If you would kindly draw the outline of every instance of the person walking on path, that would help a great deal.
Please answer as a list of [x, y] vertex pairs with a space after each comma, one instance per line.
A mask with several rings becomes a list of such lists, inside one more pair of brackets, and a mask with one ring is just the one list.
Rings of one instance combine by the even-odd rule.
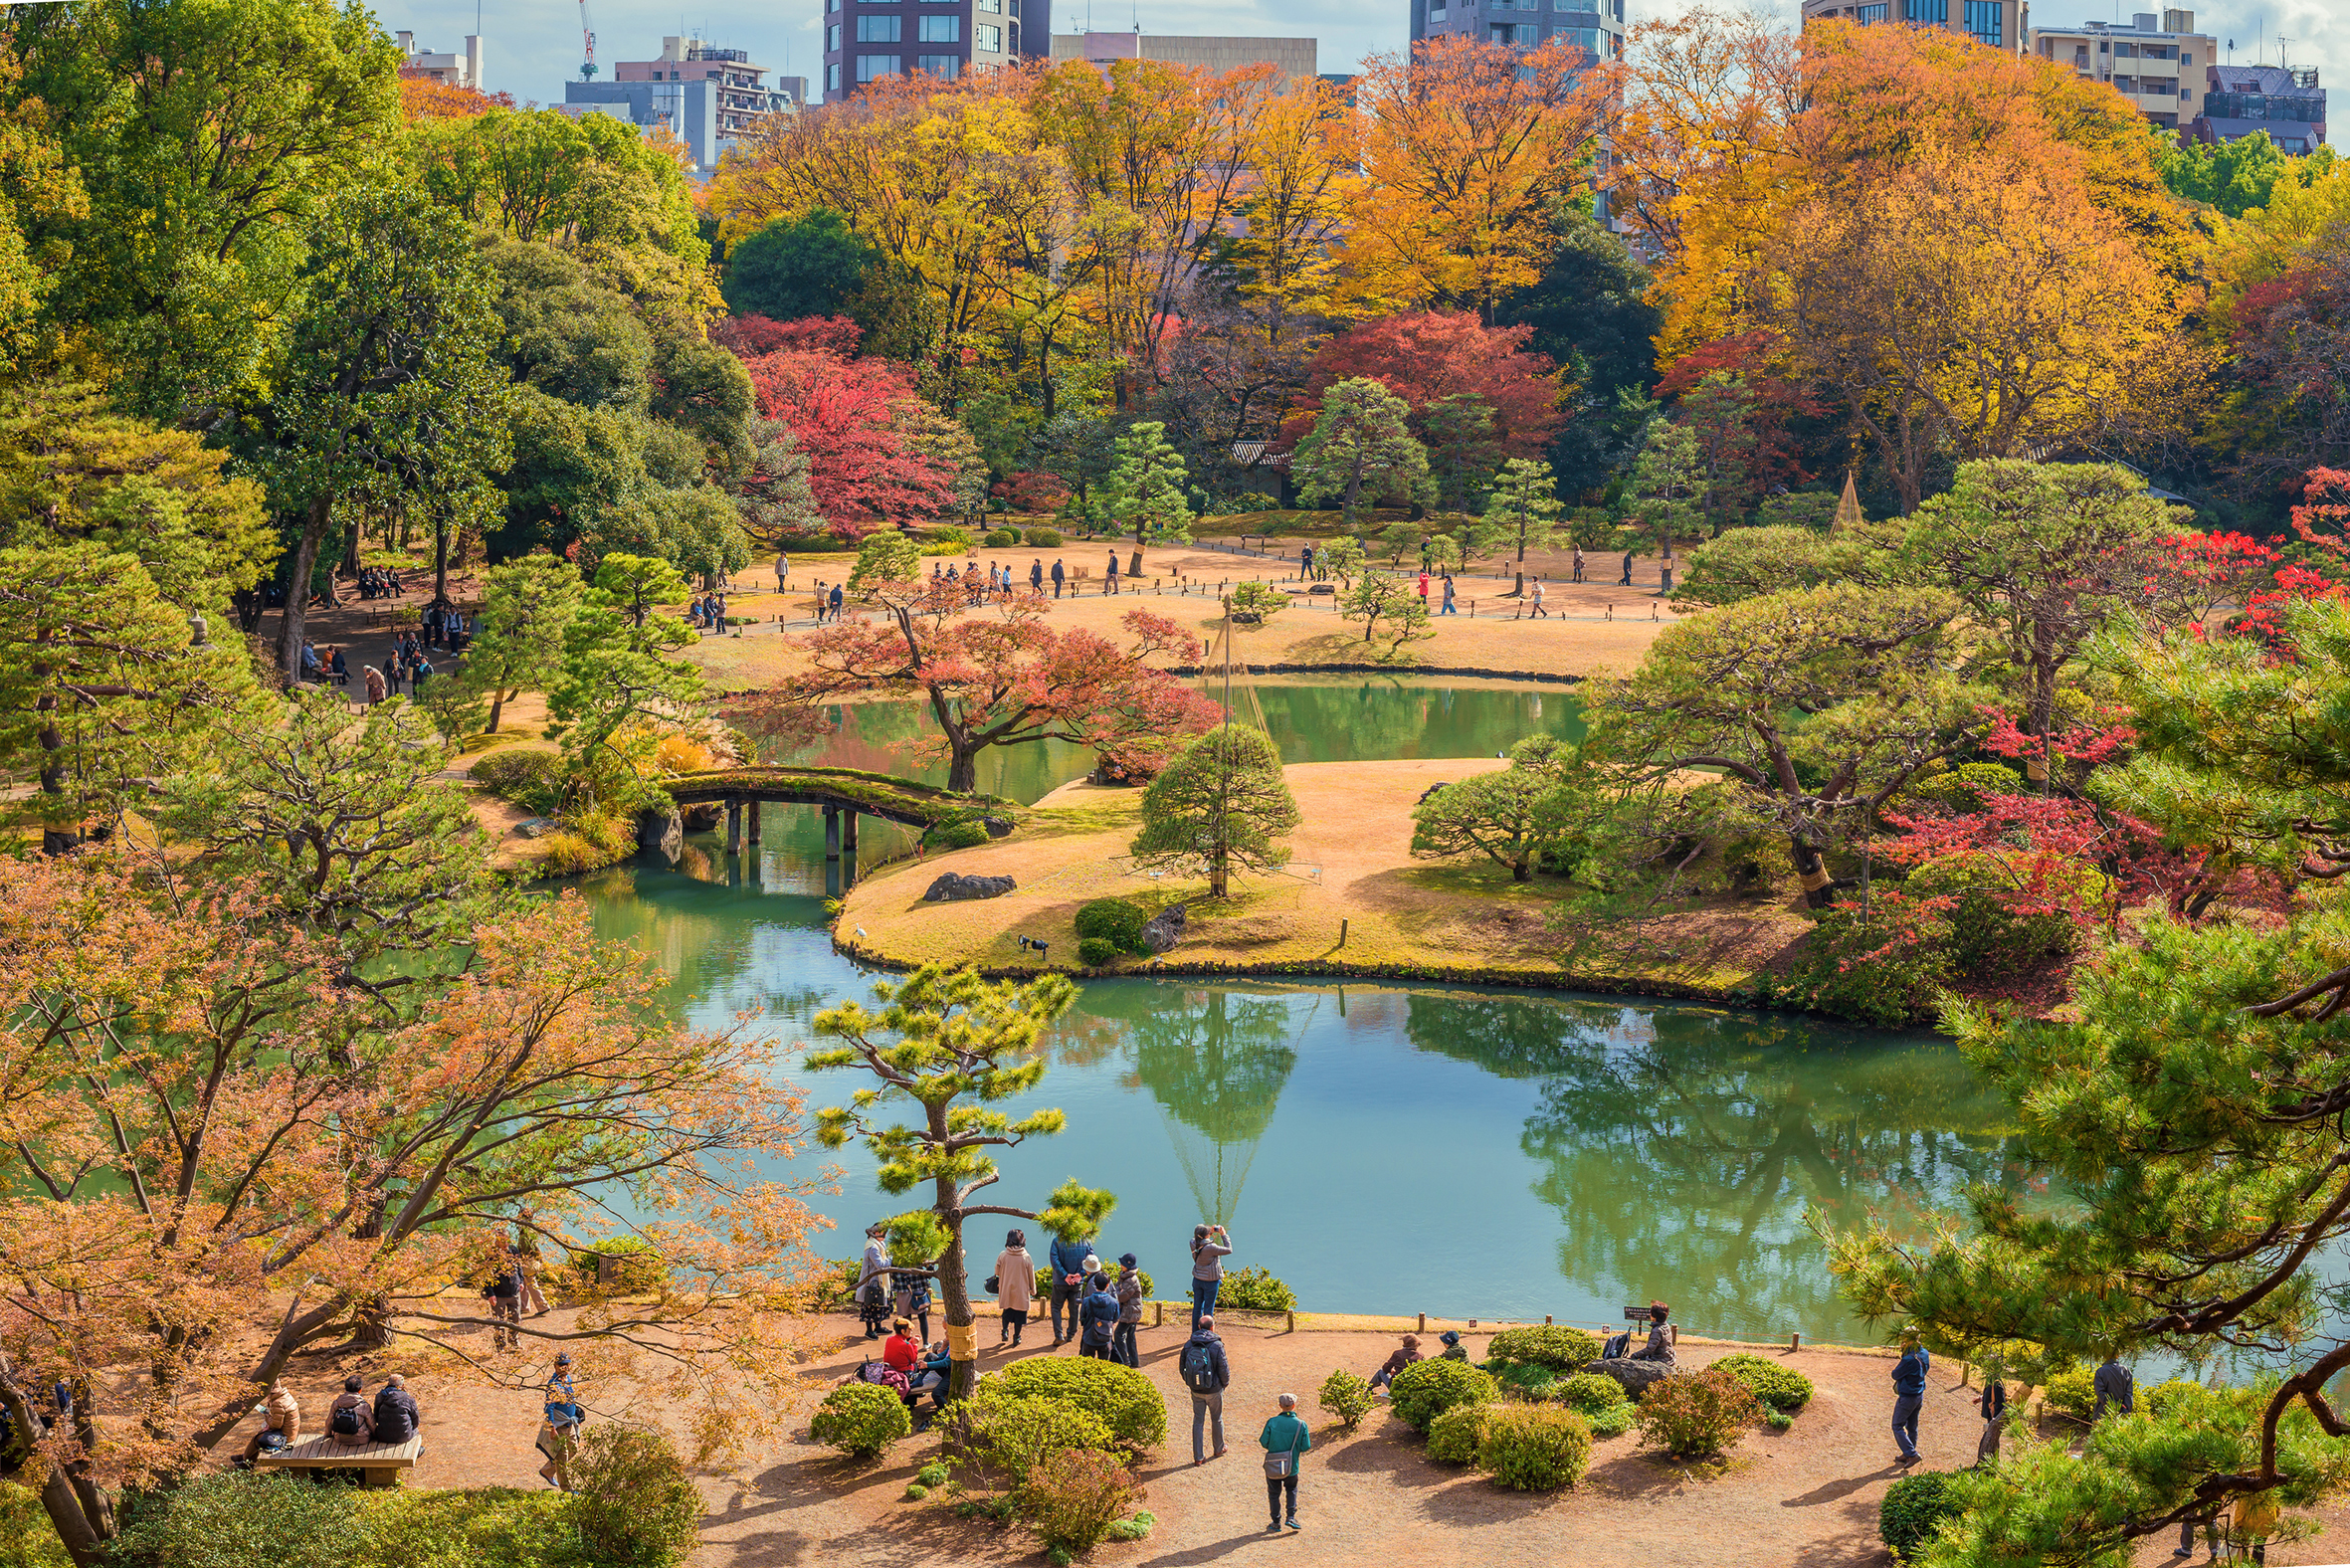
[[364, 686], [366, 701], [370, 704], [382, 701], [387, 696], [383, 672], [371, 664], [364, 668]]
[[1045, 571], [1040, 557], [1032, 559], [1029, 581], [1031, 592], [1041, 596], [1045, 577]]
[[1443, 576], [1441, 615], [1457, 615], [1455, 582], [1452, 573], [1448, 572]]
[[1422, 612], [1426, 615], [1430, 595], [1431, 575], [1425, 563], [1417, 578], [1417, 591]]
[[1279, 1412], [1267, 1421], [1259, 1441], [1266, 1452], [1265, 1469], [1271, 1517], [1268, 1532], [1279, 1531], [1284, 1525], [1283, 1500], [1285, 1491], [1285, 1526], [1292, 1531], [1301, 1529], [1297, 1516], [1298, 1470], [1303, 1456], [1310, 1448], [1310, 1433], [1306, 1423], [1295, 1414], [1296, 1400], [1293, 1394], [1284, 1393], [1278, 1396]]
[[545, 1400], [536, 1447], [546, 1461], [538, 1472], [543, 1479], [560, 1490], [569, 1491], [568, 1467], [586, 1414], [576, 1398], [571, 1359], [567, 1352], [558, 1355], [553, 1374], [545, 1386]]
[[[1087, 1270], [1085, 1263], [1091, 1252], [1089, 1244], [1081, 1239], [1057, 1236], [1048, 1254], [1052, 1275], [1050, 1286], [1050, 1307], [1056, 1347], [1077, 1336], [1079, 1331], [1079, 1311]], [[1064, 1329], [1063, 1313], [1066, 1305], [1069, 1313], [1068, 1324]]]
[[828, 600], [831, 623], [837, 625], [841, 618], [845, 601], [845, 596], [842, 584], [836, 581], [831, 587]]
[[2123, 1416], [2134, 1412], [2134, 1379], [2129, 1370], [2118, 1362], [2117, 1352], [2110, 1350], [2092, 1377], [2096, 1399], [2091, 1422], [2101, 1418], [2109, 1406], [2116, 1408]]
[[1532, 615], [1537, 618], [1547, 618], [1547, 611], [1545, 607], [1545, 591], [1542, 579], [1537, 574], [1532, 585]]
[[1106, 1273], [1095, 1273], [1088, 1278], [1089, 1289], [1080, 1306], [1080, 1356], [1113, 1361], [1112, 1349], [1120, 1314], [1120, 1305], [1117, 1295], [1111, 1291]]
[[1035, 1292], [1035, 1266], [1025, 1247], [1025, 1234], [1021, 1229], [1008, 1231], [1005, 1248], [996, 1262], [994, 1290], [1001, 1313], [999, 1344], [1019, 1345]]
[[1987, 1378], [1977, 1405], [1985, 1424], [1980, 1439], [1975, 1463], [1978, 1467], [1996, 1462], [2004, 1429], [2007, 1400], [2004, 1381], [1995, 1372]]
[[1191, 1249], [1194, 1265], [1192, 1280], [1193, 1305], [1192, 1315], [1195, 1326], [1213, 1313], [1223, 1274], [1222, 1260], [1233, 1252], [1224, 1226], [1195, 1226]]
[[1104, 590], [1105, 595], [1116, 595], [1119, 591], [1119, 580], [1120, 572], [1119, 561], [1116, 551], [1111, 551], [1108, 557], [1104, 581], [1105, 585]]
[[1578, 584], [1585, 582], [1586, 560], [1582, 547], [1578, 544], [1573, 549], [1571, 561], [1571, 581]]
[[493, 1347], [502, 1350], [512, 1350], [518, 1346], [518, 1334], [514, 1326], [519, 1321], [520, 1274], [517, 1262], [509, 1251], [500, 1258], [490, 1283], [483, 1292], [490, 1297], [493, 1320]]
[[1632, 578], [1635, 557], [1632, 551], [1627, 551], [1623, 560], [1623, 574], [1620, 580], [1619, 586], [1631, 586]]
[[1128, 1253], [1119, 1258], [1120, 1273], [1114, 1288], [1119, 1307], [1111, 1359], [1130, 1367], [1139, 1368], [1137, 1336], [1142, 1313], [1142, 1283], [1135, 1254]]
[[512, 1252], [519, 1271], [521, 1291], [520, 1308], [523, 1316], [533, 1318], [546, 1315], [551, 1308], [537, 1281], [541, 1261], [535, 1235], [526, 1228], [517, 1227]]
[[1057, 558], [1051, 570], [1051, 576], [1055, 600], [1062, 597], [1066, 579], [1066, 571], [1063, 559]]
[[1931, 1356], [1921, 1345], [1919, 1332], [1912, 1327], [1902, 1333], [1900, 1341], [1902, 1353], [1890, 1374], [1895, 1396], [1891, 1419], [1891, 1430], [1900, 1453], [1896, 1463], [1903, 1466], [1918, 1463], [1921, 1457], [1916, 1446], [1916, 1436]]
[[[1195, 1468], [1226, 1454], [1222, 1416], [1222, 1398], [1232, 1379], [1224, 1343], [1214, 1331], [1213, 1317], [1200, 1318], [1179, 1356], [1179, 1371], [1193, 1398], [1192, 1438]], [[1208, 1453], [1204, 1442], [1211, 1426], [1213, 1430], [1213, 1455]]]

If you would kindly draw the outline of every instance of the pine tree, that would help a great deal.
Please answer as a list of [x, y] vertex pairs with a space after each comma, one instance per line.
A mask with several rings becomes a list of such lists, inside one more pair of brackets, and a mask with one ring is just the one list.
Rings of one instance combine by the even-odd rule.
[[462, 679], [468, 687], [490, 698], [486, 733], [498, 732], [504, 703], [524, 689], [544, 689], [556, 680], [562, 665], [566, 633], [585, 589], [573, 564], [539, 551], [489, 569], [479, 634], [466, 649]]
[[[1556, 484], [1547, 463], [1514, 458], [1502, 467], [1486, 505], [1483, 521], [1504, 538], [1514, 536], [1517, 595], [1524, 592], [1524, 561], [1527, 548], [1540, 548], [1548, 543], [1564, 507], [1556, 495]], [[1469, 543], [1473, 550], [1478, 538], [1473, 532]]]
[[1227, 898], [1231, 868], [1267, 873], [1287, 863], [1288, 851], [1272, 840], [1295, 829], [1301, 818], [1283, 778], [1279, 754], [1263, 730], [1228, 722], [1200, 737], [1153, 780], [1142, 801], [1143, 829], [1132, 842], [1131, 852], [1138, 865], [1158, 867], [1203, 863], [1208, 873], [1211, 898]]
[[1298, 444], [1290, 467], [1299, 497], [1309, 504], [1335, 496], [1342, 496], [1345, 527], [1352, 531], [1362, 499], [1389, 496], [1433, 501], [1434, 493], [1426, 449], [1408, 430], [1409, 406], [1377, 380], [1361, 378], [1336, 383], [1324, 394], [1322, 408], [1311, 433]]
[[1135, 424], [1114, 443], [1114, 463], [1104, 489], [1107, 514], [1123, 528], [1131, 527], [1135, 542], [1132, 572], [1142, 572], [1141, 547], [1146, 543], [1189, 543], [1192, 513], [1187, 495], [1187, 470], [1183, 459], [1165, 439], [1165, 425], [1153, 421]]

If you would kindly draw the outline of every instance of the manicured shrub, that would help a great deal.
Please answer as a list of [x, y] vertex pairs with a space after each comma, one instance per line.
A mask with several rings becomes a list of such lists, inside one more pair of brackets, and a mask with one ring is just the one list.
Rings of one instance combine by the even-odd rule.
[[1260, 492], [1250, 491], [1232, 497], [1223, 509], [1231, 513], [1252, 513], [1278, 510], [1278, 501], [1273, 497]]
[[1778, 990], [1785, 1000], [1803, 1007], [1880, 1027], [1895, 1027], [1930, 1013], [1954, 970], [1948, 950], [1949, 922], [1941, 913], [1890, 886], [1878, 888], [1867, 913], [1857, 903], [1840, 904], [1819, 913], [1813, 931]]
[[1140, 1496], [1140, 1489], [1123, 1464], [1107, 1454], [1075, 1449], [1048, 1454], [1030, 1472], [1019, 1493], [1020, 1510], [1025, 1523], [1047, 1549], [1059, 1548], [1076, 1556], [1089, 1551], [1105, 1537], [1111, 1526], [1130, 1511]]
[[969, 529], [957, 524], [943, 524], [928, 529], [928, 541], [931, 545], [955, 548], [968, 548], [973, 542], [973, 535]]
[[1589, 1415], [1620, 1408], [1629, 1411], [1634, 1403], [1630, 1395], [1615, 1378], [1600, 1373], [1578, 1373], [1554, 1385], [1553, 1394], [1564, 1407]]
[[1907, 1562], [1930, 1540], [1944, 1520], [1957, 1517], [1963, 1510], [1949, 1494], [1950, 1472], [1923, 1471], [1910, 1473], [1893, 1481], [1880, 1501], [1878, 1531], [1880, 1539], [1898, 1562]]
[[1745, 1429], [1761, 1416], [1761, 1404], [1733, 1373], [1709, 1367], [1692, 1374], [1672, 1374], [1652, 1385], [1639, 1401], [1636, 1422], [1646, 1441], [1663, 1448], [1676, 1458], [1701, 1458], [1722, 1452], [1737, 1444]]
[[1553, 1386], [1560, 1379], [1557, 1370], [1545, 1365], [1504, 1361], [1488, 1361], [1485, 1366], [1495, 1377], [1505, 1395], [1519, 1400], [1540, 1401], [1548, 1398]]
[[116, 1544], [114, 1561], [128, 1568], [340, 1568], [348, 1559], [356, 1527], [357, 1493], [350, 1487], [316, 1485], [306, 1479], [281, 1473], [226, 1471], [199, 1472], [173, 1491], [149, 1494], [138, 1506]]
[[1487, 1359], [1542, 1366], [1563, 1372], [1574, 1372], [1598, 1358], [1601, 1346], [1593, 1335], [1580, 1329], [1562, 1325], [1537, 1325], [1504, 1330], [1495, 1334], [1487, 1345]]
[[1490, 1474], [1498, 1484], [1517, 1490], [1551, 1490], [1576, 1484], [1588, 1468], [1593, 1436], [1580, 1415], [1556, 1406], [1503, 1405], [1491, 1407], [1478, 1439], [1475, 1458], [1478, 1469]]
[[1624, 1404], [1586, 1413], [1580, 1412], [1595, 1439], [1610, 1439], [1621, 1436], [1632, 1429], [1637, 1419], [1637, 1406], [1628, 1401]]
[[1425, 1434], [1437, 1417], [1457, 1406], [1492, 1402], [1498, 1395], [1498, 1386], [1490, 1375], [1468, 1363], [1432, 1357], [1402, 1369], [1390, 1385], [1391, 1405], [1396, 1415], [1414, 1429]]
[[1100, 967], [1113, 961], [1120, 955], [1120, 951], [1115, 944], [1105, 938], [1087, 937], [1078, 942], [1078, 956], [1080, 963], [1086, 967]]
[[929, 1492], [929, 1488], [918, 1481], [908, 1482], [900, 1500], [911, 1501], [917, 1501], [925, 1499]]
[[1377, 1402], [1367, 1379], [1344, 1369], [1336, 1369], [1326, 1378], [1319, 1391], [1319, 1406], [1348, 1429], [1354, 1429]]
[[878, 1384], [858, 1382], [845, 1385], [830, 1392], [812, 1419], [809, 1431], [813, 1440], [838, 1449], [855, 1459], [872, 1459], [911, 1432], [911, 1418], [901, 1398], [888, 1388]]
[[1114, 1522], [1105, 1533], [1105, 1538], [1114, 1541], [1128, 1542], [1146, 1539], [1155, 1523], [1155, 1516], [1146, 1510], [1138, 1510], [1131, 1517]]
[[1015, 545], [1021, 541], [1019, 531], [1009, 528], [996, 528], [985, 534], [983, 541], [988, 548], [1003, 548]]
[[1793, 1417], [1785, 1411], [1774, 1409], [1767, 1409], [1764, 1418], [1764, 1424], [1767, 1429], [1776, 1433], [1782, 1433], [1792, 1429]]
[[947, 851], [975, 848], [988, 842], [988, 835], [983, 825], [977, 822], [966, 821], [951, 823], [932, 829], [928, 835], [928, 842], [934, 847]]
[[1269, 1312], [1288, 1312], [1296, 1309], [1297, 1301], [1293, 1291], [1281, 1280], [1259, 1265], [1226, 1274], [1220, 1286], [1217, 1300], [1219, 1309], [1247, 1310]]
[[935, 1461], [918, 1470], [914, 1477], [915, 1482], [926, 1487], [935, 1487], [946, 1484], [950, 1477], [950, 1471], [946, 1466]]
[[2044, 1388], [2043, 1403], [2046, 1409], [2078, 1421], [2087, 1422], [2094, 1407], [2094, 1370], [2086, 1366], [2075, 1366], [2051, 1376]]
[[1792, 1412], [1801, 1409], [1813, 1397], [1814, 1387], [1807, 1376], [1779, 1363], [1757, 1355], [1742, 1353], [1720, 1358], [1712, 1366], [1731, 1372], [1765, 1405], [1777, 1411]]
[[623, 1423], [600, 1423], [586, 1428], [569, 1467], [574, 1496], [573, 1516], [581, 1540], [596, 1561], [622, 1568], [665, 1568], [684, 1559], [695, 1546], [702, 1503], [672, 1441], [657, 1429]]
[[1977, 976], [2001, 975], [2076, 949], [2081, 930], [2071, 911], [2100, 908], [2106, 897], [2106, 878], [2094, 869], [2030, 856], [1988, 851], [1964, 851], [1935, 858], [1914, 870], [1902, 885], [1909, 896], [1954, 899], [1948, 913], [1950, 958], [1961, 973]]
[[1024, 541], [1030, 547], [1044, 549], [1059, 549], [1065, 544], [1061, 531], [1048, 527], [1031, 527], [1024, 531]]
[[1108, 941], [1121, 951], [1141, 953], [1147, 951], [1141, 940], [1141, 931], [1149, 916], [1141, 905], [1128, 898], [1109, 897], [1089, 901], [1078, 909], [1074, 923], [1079, 938], [1095, 938]]
[[1017, 1485], [1048, 1454], [1067, 1449], [1083, 1449], [1109, 1453], [1117, 1447], [1117, 1440], [1100, 1416], [1054, 1398], [1001, 1396], [951, 1403], [936, 1424], [949, 1458], [981, 1467], [1009, 1487]]
[[1038, 1356], [1016, 1361], [1000, 1373], [982, 1380], [973, 1396], [983, 1402], [1001, 1398], [1046, 1398], [1097, 1414], [1116, 1439], [1141, 1450], [1158, 1446], [1166, 1438], [1167, 1414], [1164, 1398], [1147, 1374], [1117, 1363], [1089, 1358], [1055, 1358]]
[[561, 804], [564, 769], [560, 753], [516, 746], [491, 751], [475, 762], [470, 773], [475, 784], [493, 797], [513, 803], [541, 815], [551, 815]]
[[595, 1560], [583, 1545], [575, 1525], [575, 1498], [558, 1491], [492, 1487], [445, 1489], [404, 1488], [361, 1492], [358, 1496], [359, 1522], [356, 1548], [340, 1559], [344, 1568], [591, 1568]]
[[1456, 1405], [1438, 1416], [1428, 1426], [1427, 1455], [1432, 1462], [1466, 1467], [1474, 1463], [1485, 1426], [1496, 1407], [1482, 1403]]

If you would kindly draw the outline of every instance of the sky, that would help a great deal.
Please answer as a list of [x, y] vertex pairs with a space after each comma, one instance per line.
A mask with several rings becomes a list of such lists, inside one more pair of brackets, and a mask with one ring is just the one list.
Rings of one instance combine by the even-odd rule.
[[[1407, 41], [1408, 0], [1053, 0], [1055, 33], [1077, 31], [1089, 8], [1094, 29], [1217, 35], [1316, 37], [1322, 72], [1350, 71], [1367, 54], [1398, 49]], [[559, 101], [582, 61], [578, 0], [375, 0], [378, 19], [386, 29], [415, 31], [419, 48], [452, 53], [477, 29], [485, 35], [487, 87], [524, 101]], [[821, 63], [818, 0], [692, 0], [685, 7], [588, 0], [597, 35], [599, 62], [652, 59], [668, 35], [699, 35], [714, 46], [747, 49], [753, 62], [777, 74], [814, 76]], [[2251, 63], [2262, 37], [2268, 41], [2260, 58], [2274, 63], [2281, 33], [2290, 65], [2318, 67], [2323, 84], [2350, 101], [2350, 5], [2338, 0], [2231, 0], [2228, 4], [2195, 8], [2200, 31], [2237, 42], [2236, 63]], [[2158, 0], [2037, 0], [2033, 19], [2044, 27], [2099, 19], [2125, 21], [2139, 6], [2159, 12]], [[1627, 0], [1628, 20], [1685, 9], [1685, 0]], [[2350, 133], [2350, 110], [2333, 117], [2337, 142]], [[1794, 0], [1772, 5], [1763, 8], [1794, 16]]]

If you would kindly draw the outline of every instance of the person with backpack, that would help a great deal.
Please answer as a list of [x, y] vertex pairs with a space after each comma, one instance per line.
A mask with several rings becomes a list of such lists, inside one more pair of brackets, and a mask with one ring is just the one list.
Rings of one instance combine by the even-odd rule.
[[1117, 1295], [1111, 1292], [1106, 1273], [1093, 1273], [1088, 1279], [1088, 1291], [1080, 1305], [1080, 1356], [1106, 1360], [1112, 1360], [1112, 1344], [1116, 1333], [1120, 1310]]
[[1979, 1399], [1979, 1412], [1985, 1423], [1979, 1442], [1975, 1465], [1979, 1467], [1997, 1461], [2007, 1406], [2007, 1397], [2003, 1380], [1994, 1372], [1987, 1377]]
[[[1080, 1238], [1057, 1236], [1049, 1250], [1050, 1280], [1050, 1307], [1056, 1347], [1078, 1336], [1079, 1305], [1089, 1269], [1086, 1261], [1091, 1255], [1090, 1243]], [[1065, 1331], [1063, 1316], [1065, 1305], [1069, 1312], [1068, 1325]]]
[[1261, 1433], [1260, 1444], [1266, 1451], [1265, 1470], [1271, 1515], [1268, 1532], [1279, 1532], [1284, 1522], [1282, 1503], [1285, 1491], [1287, 1530], [1300, 1530], [1296, 1509], [1298, 1470], [1302, 1455], [1310, 1449], [1310, 1433], [1306, 1423], [1295, 1414], [1296, 1396], [1285, 1393], [1278, 1396], [1279, 1413], [1269, 1419]]
[[1191, 1249], [1194, 1265], [1192, 1285], [1193, 1295], [1192, 1315], [1195, 1326], [1213, 1313], [1223, 1274], [1222, 1260], [1233, 1252], [1225, 1227], [1204, 1225], [1195, 1226]]
[[832, 623], [837, 625], [840, 621], [845, 601], [845, 595], [841, 583], [836, 581], [832, 586], [829, 593], [829, 612]]
[[1222, 1419], [1222, 1397], [1232, 1378], [1224, 1344], [1215, 1332], [1212, 1315], [1199, 1318], [1179, 1357], [1179, 1371], [1193, 1398], [1192, 1437], [1195, 1467], [1204, 1465], [1209, 1457], [1203, 1446], [1208, 1426], [1213, 1425], [1214, 1458], [1221, 1458], [1226, 1451]]
[[1137, 1336], [1142, 1313], [1143, 1288], [1136, 1256], [1128, 1252], [1119, 1259], [1120, 1274], [1114, 1286], [1119, 1308], [1110, 1359], [1130, 1367], [1139, 1368]]
[[1895, 1397], [1891, 1421], [1892, 1430], [1899, 1452], [1896, 1463], [1905, 1466], [1916, 1464], [1922, 1459], [1916, 1448], [1916, 1434], [1931, 1356], [1923, 1349], [1919, 1332], [1911, 1327], [1902, 1333], [1900, 1341], [1902, 1352], [1891, 1373]]
[[493, 1318], [493, 1349], [512, 1350], [518, 1346], [518, 1333], [513, 1325], [518, 1324], [521, 1288], [519, 1267], [509, 1252], [501, 1252], [495, 1274], [483, 1292], [490, 1301]]
[[1025, 1234], [1021, 1229], [1008, 1231], [1006, 1247], [997, 1260], [995, 1276], [989, 1283], [991, 1293], [995, 1295], [1001, 1312], [1000, 1345], [1018, 1346], [1035, 1293], [1035, 1267], [1025, 1247]]
[[362, 1392], [363, 1383], [360, 1376], [353, 1374], [344, 1379], [344, 1392], [335, 1399], [327, 1419], [326, 1435], [333, 1446], [346, 1448], [364, 1447], [373, 1442], [374, 1425], [371, 1403]]
[[415, 1398], [407, 1391], [402, 1375], [392, 1373], [375, 1397], [372, 1412], [375, 1441], [386, 1444], [402, 1444], [419, 1435], [421, 1430], [421, 1411]]

